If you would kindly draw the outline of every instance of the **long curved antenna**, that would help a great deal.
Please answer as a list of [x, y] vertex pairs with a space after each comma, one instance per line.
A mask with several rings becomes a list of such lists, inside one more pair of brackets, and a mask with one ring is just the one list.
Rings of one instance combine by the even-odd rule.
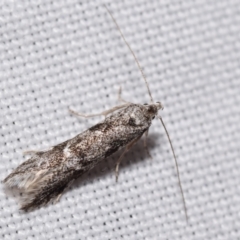
[[150, 90], [146, 77], [141, 66], [140, 65], [138, 60], [136, 56], [128, 43], [125, 38], [118, 24], [108, 8], [106, 7], [108, 6], [104, 5], [106, 9], [111, 17], [116, 26], [116, 27], [120, 33], [121, 36], [128, 48], [134, 58], [135, 61], [141, 73], [147, 87], [148, 93], [150, 97], [152, 104], [153, 102], [153, 100]]
[[[136, 56], [128, 43], [125, 38], [119, 26], [110, 11], [104, 3], [104, 5], [105, 7], [112, 19], [116, 26], [116, 27], [120, 33], [121, 36], [128, 48], [134, 58], [135, 61], [141, 73], [144, 80], [152, 103], [153, 103], [153, 100], [148, 83], [142, 68], [140, 65], [138, 60]], [[178, 165], [174, 149], [168, 132], [166, 127], [161, 117], [159, 117], [160, 120], [163, 126], [168, 138], [171, 148], [172, 152], [174, 157], [176, 170], [178, 179], [178, 183], [181, 193], [184, 209], [186, 220], [188, 223], [188, 217], [186, 205], [185, 199], [181, 183], [179, 171]]]
[[158, 116], [164, 128], [164, 129], [169, 141], [173, 155], [174, 157], [176, 170], [178, 179], [178, 183], [181, 193], [183, 203], [184, 207], [184, 210], [187, 223], [188, 221], [188, 217], [186, 204], [184, 195], [182, 187], [181, 182], [179, 171], [179, 169], [175, 153], [170, 137], [165, 124], [164, 125], [163, 119], [159, 116]]

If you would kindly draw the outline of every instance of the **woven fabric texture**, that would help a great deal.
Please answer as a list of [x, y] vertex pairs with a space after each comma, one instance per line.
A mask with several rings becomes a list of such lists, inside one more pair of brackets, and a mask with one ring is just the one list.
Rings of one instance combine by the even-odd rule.
[[121, 152], [105, 160], [93, 170], [77, 180], [55, 205], [51, 204], [38, 210], [28, 213], [20, 212], [17, 200], [20, 194], [0, 186], [0, 239], [59, 239], [115, 240], [124, 239], [176, 240], [183, 239], [234, 240], [240, 239], [240, 106], [240, 0], [193, 0], [116, 1], [112, 2], [68, 0], [55, 1], [29, 0], [1, 0], [0, 5], [0, 128], [1, 134], [0, 155], [0, 179], [2, 180], [15, 168], [27, 158], [21, 153], [25, 150], [40, 150], [64, 141], [74, 136], [100, 121], [101, 117], [86, 119], [79, 119], [69, 114], [68, 107], [82, 113], [94, 113], [103, 111], [117, 105], [118, 88], [122, 86], [122, 97], [128, 101], [138, 103], [150, 102], [145, 83], [128, 49], [103, 5], [107, 4], [136, 55], [147, 77], [154, 101], [161, 101], [165, 110], [160, 112], [166, 124], [177, 155], [181, 179], [189, 217], [188, 224], [186, 221], [173, 158], [166, 135], [159, 121], [155, 120], [150, 129], [148, 140], [148, 146], [152, 156], [152, 161], [144, 151], [142, 139], [126, 154], [120, 168], [119, 182], [115, 182], [115, 163]]

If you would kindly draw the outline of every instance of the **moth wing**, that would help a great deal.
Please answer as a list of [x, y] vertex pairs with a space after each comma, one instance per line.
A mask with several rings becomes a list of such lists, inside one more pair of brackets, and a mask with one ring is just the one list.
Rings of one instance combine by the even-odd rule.
[[27, 210], [31, 210], [48, 203], [52, 200], [57, 199], [61, 196], [64, 191], [69, 184], [71, 182], [76, 178], [75, 175], [76, 175], [74, 170], [66, 172], [64, 172], [60, 169], [58, 169], [53, 171], [49, 170], [45, 172], [40, 173], [39, 177], [26, 188], [24, 190], [21, 207], [21, 209], [27, 211]]
[[67, 167], [65, 163], [71, 162], [71, 159], [65, 159], [65, 161], [59, 161], [55, 164], [50, 164], [46, 167], [43, 167], [40, 163], [50, 162], [51, 156], [53, 155], [48, 155], [48, 161], [40, 154], [37, 153], [28, 160], [24, 162], [19, 166], [10, 174], [2, 181], [9, 187], [14, 187], [20, 189], [22, 192], [21, 205], [21, 209], [26, 210], [33, 210], [33, 209], [46, 204], [52, 200], [59, 198], [65, 189], [69, 184], [71, 182], [82, 174], [85, 172], [80, 169], [76, 169], [72, 167]]

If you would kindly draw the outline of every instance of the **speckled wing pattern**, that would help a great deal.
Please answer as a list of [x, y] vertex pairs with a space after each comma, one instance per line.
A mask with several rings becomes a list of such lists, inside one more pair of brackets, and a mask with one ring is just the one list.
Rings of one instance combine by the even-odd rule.
[[119, 149], [125, 146], [133, 140], [139, 138], [150, 127], [152, 120], [157, 113], [158, 108], [155, 104], [148, 105], [130, 104], [122, 109], [113, 113], [105, 118], [105, 120], [97, 124], [80, 134], [71, 139], [57, 145], [46, 151], [34, 152], [30, 158], [19, 166], [7, 177], [3, 181], [8, 187], [15, 187], [21, 190], [23, 194], [21, 209], [26, 210], [31, 210], [42, 205], [46, 204], [51, 200], [58, 199], [61, 195], [66, 187], [74, 180], [98, 164], [102, 160], [108, 157]]

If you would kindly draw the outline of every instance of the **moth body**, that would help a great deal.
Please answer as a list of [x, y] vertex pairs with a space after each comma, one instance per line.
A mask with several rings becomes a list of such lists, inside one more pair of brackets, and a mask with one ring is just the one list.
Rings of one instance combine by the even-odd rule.
[[53, 199], [58, 199], [61, 195], [66, 187], [77, 178], [97, 165], [101, 161], [110, 156], [118, 150], [132, 142], [137, 141], [149, 128], [154, 118], [162, 107], [160, 103], [147, 105], [135, 104], [129, 104], [123, 108], [114, 112], [105, 118], [105, 120], [93, 126], [87, 130], [71, 139], [57, 145], [46, 151], [42, 151], [34, 152], [30, 158], [15, 169], [3, 182], [10, 187], [15, 187], [21, 189], [23, 193], [22, 209], [25, 210], [33, 209], [47, 203]]

